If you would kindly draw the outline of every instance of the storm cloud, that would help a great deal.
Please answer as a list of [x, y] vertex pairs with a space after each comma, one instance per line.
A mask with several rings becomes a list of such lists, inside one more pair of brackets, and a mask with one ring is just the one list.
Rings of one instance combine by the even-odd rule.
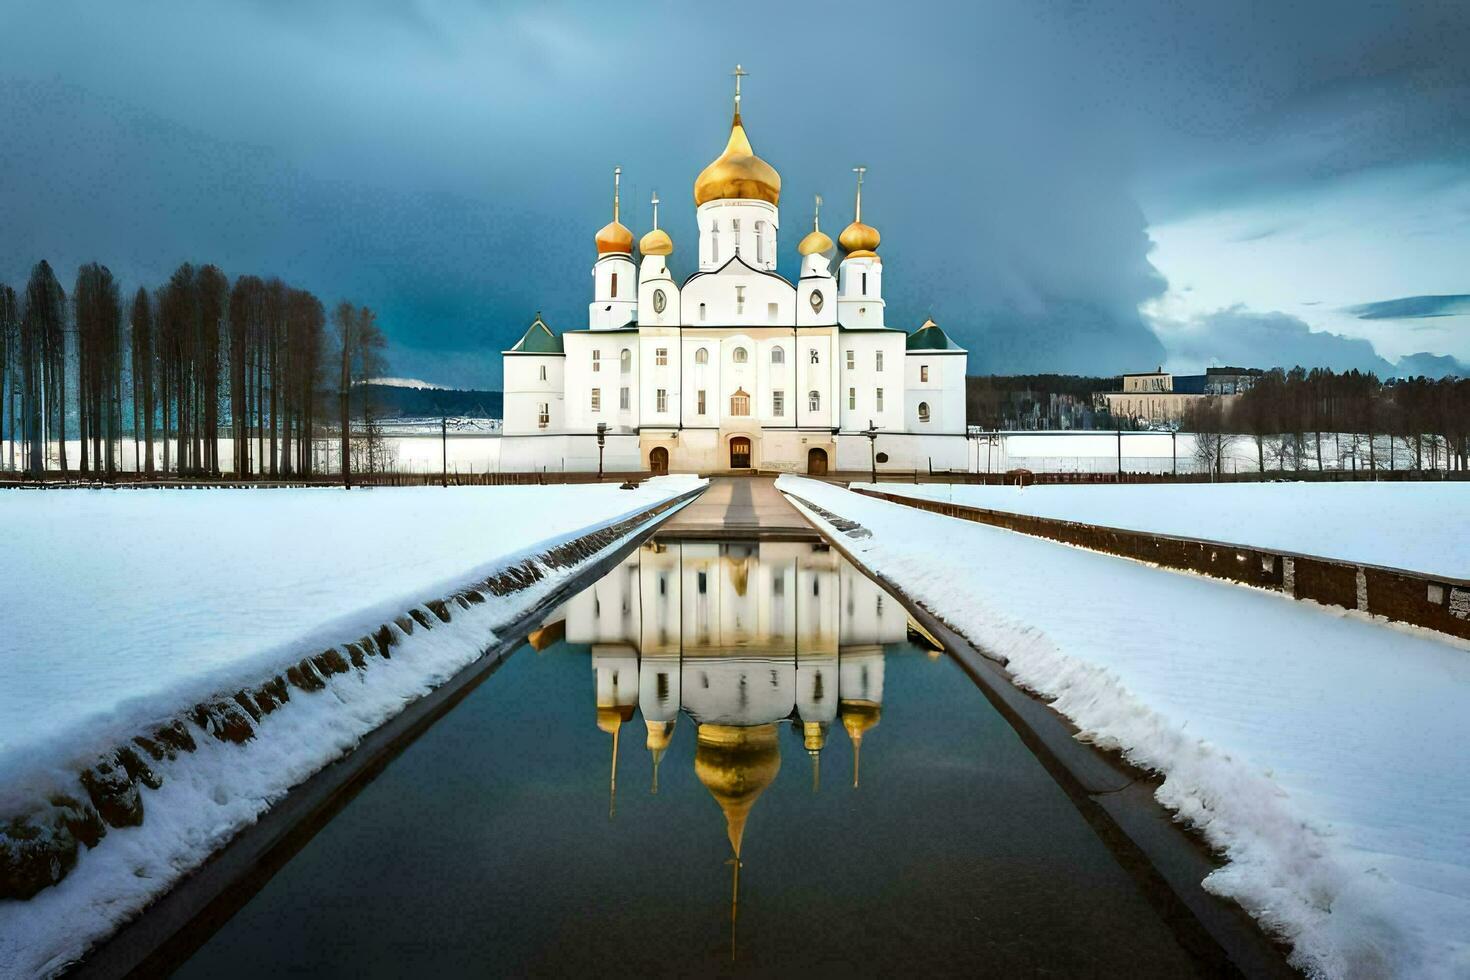
[[[1138, 310], [1171, 288], [1151, 259], [1150, 224], [1334, 181], [1349, 173], [1428, 164], [1463, 169], [1470, 153], [1457, 107], [1470, 102], [1470, 12], [1434, 2], [1346, 12], [1338, 3], [1191, 5], [1147, 1], [1116, 7], [1011, 1], [992, 4], [749, 3], [732, 10], [664, 4], [303, 3], [98, 5], [18, 0], [0, 12], [0, 32], [13, 40], [0, 71], [0, 114], [11, 131], [0, 143], [0, 280], [18, 282], [41, 256], [64, 272], [97, 258], [130, 283], [158, 283], [179, 261], [215, 261], [230, 273], [280, 274], [331, 301], [345, 297], [377, 307], [392, 342], [392, 370], [454, 385], [498, 386], [499, 356], [538, 309], [559, 329], [585, 322], [593, 232], [609, 217], [611, 166], [625, 167], [625, 220], [638, 233], [648, 228], [647, 196], [659, 189], [677, 275], [694, 271], [692, 179], [722, 147], [729, 123], [729, 69], [746, 65], [746, 119], [755, 148], [783, 173], [783, 271], [792, 272], [814, 193], [825, 195], [824, 227], [834, 231], [851, 219], [852, 165], [869, 166], [864, 217], [883, 231], [889, 324], [911, 328], [931, 314], [972, 352], [972, 371], [1120, 372], [1164, 361], [1191, 335], [1158, 327]], [[1306, 352], [1349, 349], [1285, 332]]]

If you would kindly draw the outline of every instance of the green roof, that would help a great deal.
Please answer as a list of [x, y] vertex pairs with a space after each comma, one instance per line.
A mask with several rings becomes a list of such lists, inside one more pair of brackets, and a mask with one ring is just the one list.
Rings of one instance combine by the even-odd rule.
[[929, 319], [917, 330], [906, 339], [906, 349], [910, 351], [928, 350], [943, 351], [962, 351], [933, 320]]
[[554, 334], [538, 313], [534, 320], [520, 340], [508, 352], [530, 354], [564, 354], [562, 339]]

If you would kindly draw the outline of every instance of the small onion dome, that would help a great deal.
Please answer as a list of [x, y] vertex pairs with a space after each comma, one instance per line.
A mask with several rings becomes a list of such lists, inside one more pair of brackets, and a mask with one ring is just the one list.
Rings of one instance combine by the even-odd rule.
[[814, 230], [806, 235], [798, 245], [798, 252], [803, 256], [825, 253], [831, 251], [834, 246], [829, 236], [819, 230]]
[[875, 257], [875, 251], [882, 239], [876, 228], [855, 220], [843, 230], [838, 240], [849, 257]]
[[855, 699], [839, 701], [839, 712], [842, 723], [848, 734], [853, 746], [853, 787], [857, 788], [859, 784], [860, 751], [864, 734], [879, 723], [881, 715], [881, 706], [872, 701]]
[[715, 200], [730, 199], [748, 199], [761, 200], [774, 205], [779, 203], [781, 179], [776, 170], [753, 152], [738, 111], [733, 118], [731, 133], [724, 152], [701, 172], [693, 185], [696, 207]]
[[673, 244], [670, 237], [664, 230], [656, 228], [643, 236], [639, 242], [639, 250], [641, 254], [645, 255], [665, 256], [671, 254], [673, 250]]
[[820, 722], [803, 722], [803, 740], [805, 749], [810, 752], [822, 750], [825, 745], [827, 725]]
[[617, 731], [622, 725], [630, 720], [634, 711], [634, 705], [617, 705], [615, 706], [599, 706], [596, 711], [597, 725], [603, 732], [611, 734]]
[[625, 226], [615, 219], [606, 225], [598, 231], [595, 238], [597, 250], [599, 254], [631, 253], [634, 240], [632, 232]]

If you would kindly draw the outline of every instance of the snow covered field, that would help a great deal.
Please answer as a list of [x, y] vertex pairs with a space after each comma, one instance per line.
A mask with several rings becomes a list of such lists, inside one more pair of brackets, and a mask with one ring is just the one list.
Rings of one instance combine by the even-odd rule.
[[1007, 658], [1009, 671], [1076, 723], [1085, 737], [1165, 776], [1158, 799], [1202, 832], [1229, 860], [1206, 886], [1236, 900], [1293, 944], [1298, 965], [1327, 976], [1465, 977], [1470, 974], [1470, 771], [1464, 749], [1470, 742], [1470, 647], [1386, 627], [1260, 591], [1167, 571], [1006, 531], [908, 509], [813, 481], [783, 476], [778, 486], [866, 527], [872, 536], [837, 539], [988, 652]]
[[932, 484], [881, 484], [882, 491], [1030, 515], [1264, 547], [1470, 579], [1470, 482], [1352, 482], [1346, 483], [1184, 484], [1154, 485], [1062, 485], [1014, 487]]
[[[556, 544], [628, 516], [698, 486], [696, 479], [673, 477], [623, 491], [615, 485], [405, 489], [0, 491], [0, 527], [5, 527], [6, 587], [0, 593], [5, 640], [0, 652], [0, 817], [8, 819], [55, 791], [76, 791], [76, 773], [135, 734], [152, 731], [196, 703], [256, 685], [304, 655], [354, 639], [429, 599], [436, 599]], [[288, 790], [478, 656], [500, 625], [531, 605], [571, 571], [560, 568], [526, 589], [457, 610], [451, 623], [400, 638], [404, 648], [364, 669], [327, 678], [326, 691], [297, 697], [267, 718], [270, 734], [238, 746], [194, 732], [197, 752], [151, 763], [163, 783], [144, 795], [146, 818], [139, 827], [113, 827], [64, 880], [26, 901], [0, 900], [0, 976], [52, 973], [170, 885]]]

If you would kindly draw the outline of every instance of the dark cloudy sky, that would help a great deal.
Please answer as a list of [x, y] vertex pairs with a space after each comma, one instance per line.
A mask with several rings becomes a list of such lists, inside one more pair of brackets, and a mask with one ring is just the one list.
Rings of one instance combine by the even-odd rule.
[[746, 65], [746, 121], [755, 148], [783, 173], [783, 271], [793, 275], [813, 193], [824, 194], [829, 230], [851, 219], [851, 166], [870, 167], [864, 215], [882, 230], [890, 324], [911, 327], [932, 313], [971, 351], [971, 372], [1195, 370], [1212, 363], [1310, 364], [1438, 371], [1470, 356], [1470, 3], [1343, 0], [902, 3], [492, 3], [487, 0], [259, 0], [255, 2], [4, 0], [0, 15], [0, 279], [19, 285], [33, 261], [47, 256], [68, 280], [82, 261], [103, 260], [128, 284], [160, 282], [180, 260], [215, 261], [229, 273], [279, 274], [332, 302], [345, 297], [378, 308], [392, 340], [393, 373], [464, 386], [499, 386], [499, 356], [538, 309], [559, 329], [585, 325], [595, 230], [608, 219], [611, 166], [624, 166], [628, 225], [646, 231], [648, 193], [659, 190], [678, 273], [694, 270], [692, 180], [727, 137], [731, 67]]

